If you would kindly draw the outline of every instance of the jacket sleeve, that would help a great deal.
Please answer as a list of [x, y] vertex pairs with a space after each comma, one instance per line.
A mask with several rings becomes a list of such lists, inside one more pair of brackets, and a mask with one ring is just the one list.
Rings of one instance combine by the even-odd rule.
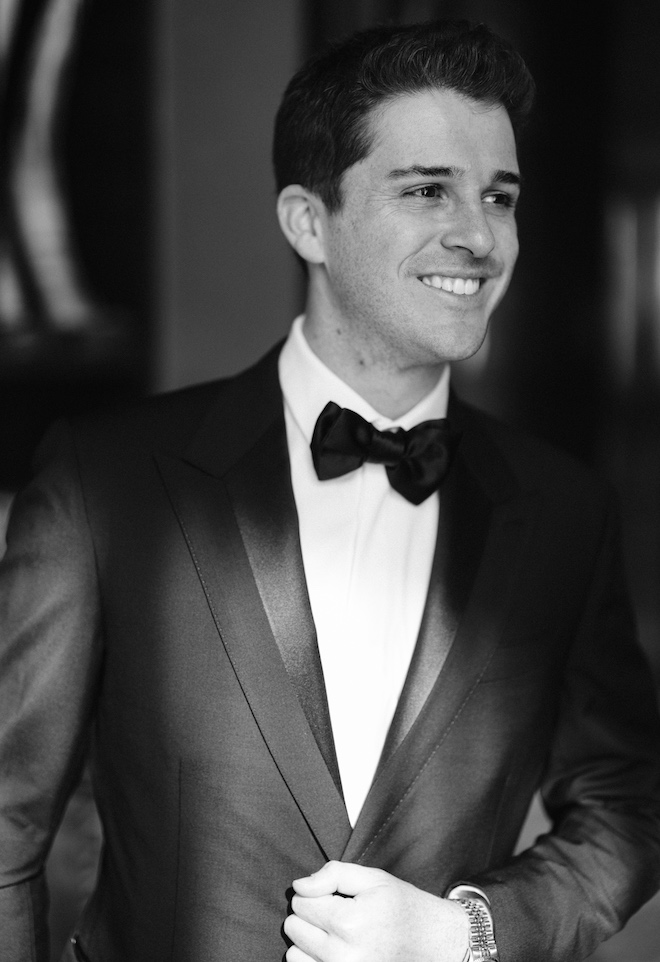
[[48, 435], [37, 453], [37, 478], [17, 497], [12, 508], [7, 533], [7, 550], [0, 568], [0, 962], [45, 962], [48, 958], [47, 899], [43, 865], [69, 795], [79, 779], [87, 747], [87, 737], [101, 659], [101, 636], [96, 566], [72, 440], [66, 426], [59, 426]]
[[510, 863], [475, 880], [491, 898], [501, 962], [526, 962], [537, 957], [552, 962], [576, 962], [592, 953], [598, 944], [618, 931], [635, 911], [660, 888], [660, 726], [650, 670], [635, 640], [635, 626], [625, 589], [616, 513], [610, 510], [591, 587], [566, 672], [561, 708], [541, 792], [553, 829]]

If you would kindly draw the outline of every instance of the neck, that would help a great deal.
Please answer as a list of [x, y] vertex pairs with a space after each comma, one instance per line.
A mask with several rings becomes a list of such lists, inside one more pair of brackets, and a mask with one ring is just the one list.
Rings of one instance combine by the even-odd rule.
[[432, 365], [404, 366], [399, 363], [397, 358], [392, 358], [383, 353], [379, 356], [366, 345], [364, 349], [358, 349], [344, 337], [340, 331], [329, 332], [327, 326], [316, 324], [307, 314], [303, 330], [307, 343], [324, 364], [354, 390], [382, 415], [393, 420], [403, 416], [433, 390], [442, 374], [447, 362], [441, 362]]

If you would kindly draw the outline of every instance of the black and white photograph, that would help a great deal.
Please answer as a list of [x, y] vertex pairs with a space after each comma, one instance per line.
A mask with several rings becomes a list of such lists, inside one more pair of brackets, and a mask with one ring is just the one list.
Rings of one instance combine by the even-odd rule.
[[536, 4], [497, 0], [0, 0], [0, 962], [660, 962], [660, 63], [660, 6], [656, 1]]

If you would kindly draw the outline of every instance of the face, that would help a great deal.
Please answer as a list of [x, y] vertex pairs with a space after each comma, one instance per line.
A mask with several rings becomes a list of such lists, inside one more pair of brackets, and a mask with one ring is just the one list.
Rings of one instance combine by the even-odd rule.
[[519, 191], [519, 176], [513, 131], [505, 108], [482, 105], [449, 90], [433, 90], [400, 97], [378, 108], [370, 118], [375, 137], [370, 155], [346, 171], [342, 181], [343, 204], [339, 212], [330, 215], [322, 206], [319, 215], [322, 256], [310, 273], [312, 314], [308, 316], [308, 336], [341, 370], [342, 364], [375, 364], [398, 369], [431, 366], [473, 355], [484, 339], [489, 318], [509, 284], [518, 249], [514, 210]]

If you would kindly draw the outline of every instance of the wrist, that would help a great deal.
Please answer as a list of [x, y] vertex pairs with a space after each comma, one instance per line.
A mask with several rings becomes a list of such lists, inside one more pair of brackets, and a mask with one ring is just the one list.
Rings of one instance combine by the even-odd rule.
[[495, 962], [499, 960], [495, 938], [494, 923], [489, 900], [485, 892], [477, 887], [466, 883], [461, 883], [448, 891], [446, 898], [457, 902], [467, 914], [470, 926], [468, 947], [463, 962], [486, 962], [490, 960]]

